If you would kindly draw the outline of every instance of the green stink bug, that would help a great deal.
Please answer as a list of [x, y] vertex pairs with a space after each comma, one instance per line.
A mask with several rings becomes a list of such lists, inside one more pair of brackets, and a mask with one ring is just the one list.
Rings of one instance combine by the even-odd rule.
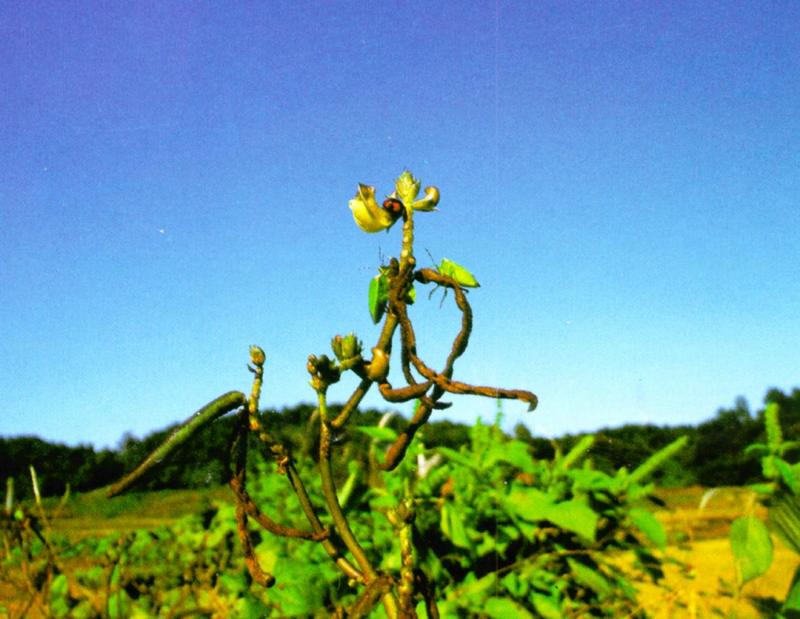
[[387, 274], [385, 270], [381, 268], [379, 274], [373, 277], [370, 282], [369, 288], [368, 301], [370, 314], [374, 324], [378, 323], [382, 317], [385, 311], [388, 298], [389, 283]]
[[437, 269], [439, 273], [454, 280], [460, 285], [466, 287], [479, 287], [480, 285], [470, 271], [458, 264], [444, 257]]
[[[444, 257], [435, 268], [437, 272], [453, 280], [463, 287], [467, 288], [480, 286], [476, 279], [471, 272], [462, 266]], [[434, 292], [440, 287], [438, 284], [429, 292], [429, 299], [433, 296]], [[445, 289], [440, 305], [443, 303], [448, 291]], [[435, 261], [428, 250], [428, 254], [432, 261]]]
[[[379, 273], [371, 279], [369, 287], [368, 300], [369, 311], [374, 324], [378, 324], [386, 310], [389, 294], [390, 281], [389, 280], [389, 273], [393, 269], [396, 274], [397, 265], [397, 261], [393, 258], [394, 264], [379, 267]], [[413, 284], [409, 289], [405, 297], [406, 304], [414, 304], [416, 297], [416, 293]]]

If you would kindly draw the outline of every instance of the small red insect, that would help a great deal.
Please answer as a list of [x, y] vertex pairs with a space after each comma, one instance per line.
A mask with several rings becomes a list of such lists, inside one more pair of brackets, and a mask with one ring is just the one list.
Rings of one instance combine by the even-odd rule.
[[391, 214], [394, 219], [397, 219], [404, 211], [404, 207], [401, 201], [395, 198], [389, 197], [383, 203], [382, 207]]

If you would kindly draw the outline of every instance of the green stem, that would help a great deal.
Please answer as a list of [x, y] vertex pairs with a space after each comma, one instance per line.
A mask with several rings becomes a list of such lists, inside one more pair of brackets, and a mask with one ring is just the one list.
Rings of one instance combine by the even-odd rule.
[[[371, 380], [367, 378], [363, 378], [358, 386], [345, 404], [341, 411], [330, 423], [331, 427], [335, 429], [339, 429], [345, 425], [351, 415], [356, 409], [372, 384]], [[391, 313], [387, 313], [376, 347], [388, 353], [391, 351], [391, 341], [398, 325], [398, 318]]]
[[413, 248], [414, 236], [413, 213], [413, 209], [409, 205], [406, 209], [406, 215], [403, 226], [402, 244], [400, 258], [400, 273], [404, 273], [410, 260], [413, 260]]
[[[304, 485], [293, 463], [290, 462], [286, 467], [287, 475], [291, 485], [300, 502], [302, 508], [314, 531], [320, 532], [324, 530], [322, 524], [316, 514], [313, 507]], [[340, 555], [336, 547], [330, 539], [325, 539], [321, 541], [322, 546], [343, 572], [350, 578], [364, 582], [364, 577], [360, 571], [345, 558]]]
[[[351, 553], [364, 574], [364, 582], [368, 585], [379, 576], [369, 561], [363, 549], [356, 539], [339, 503], [331, 465], [331, 423], [328, 417], [326, 397], [324, 391], [319, 391], [318, 396], [320, 419], [320, 454], [319, 463], [323, 494], [325, 498], [328, 509], [340, 538]], [[386, 615], [390, 619], [396, 619], [399, 615], [397, 597], [389, 590], [381, 595]]]
[[375, 578], [376, 573], [369, 561], [363, 549], [356, 539], [343, 512], [339, 503], [331, 465], [331, 427], [328, 417], [326, 397], [324, 392], [320, 391], [318, 395], [320, 418], [320, 455], [319, 462], [323, 493], [330, 514], [334, 522], [334, 526], [343, 542], [355, 559], [368, 582]]

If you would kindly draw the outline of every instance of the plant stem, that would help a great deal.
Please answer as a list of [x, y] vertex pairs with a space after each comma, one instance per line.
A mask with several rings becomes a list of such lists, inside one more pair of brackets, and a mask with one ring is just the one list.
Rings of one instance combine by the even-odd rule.
[[[304, 485], [293, 463], [289, 462], [286, 466], [287, 476], [300, 502], [302, 508], [314, 531], [319, 532], [323, 531], [324, 529], [314, 510]], [[325, 539], [321, 541], [322, 546], [343, 572], [350, 578], [363, 582], [365, 579], [363, 574], [344, 557], [340, 555], [337, 549], [330, 539]]]
[[351, 553], [358, 564], [368, 582], [375, 578], [376, 573], [369, 561], [363, 549], [356, 539], [343, 512], [339, 503], [331, 465], [331, 429], [328, 417], [326, 397], [324, 392], [319, 392], [318, 397], [320, 417], [320, 455], [319, 462], [322, 488], [328, 509], [340, 538]]

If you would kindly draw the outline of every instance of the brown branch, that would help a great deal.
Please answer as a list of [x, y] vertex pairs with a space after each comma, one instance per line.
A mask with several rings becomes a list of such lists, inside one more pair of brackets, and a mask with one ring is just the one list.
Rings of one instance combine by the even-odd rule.
[[425, 398], [420, 401], [420, 404], [411, 420], [387, 450], [385, 454], [384, 461], [378, 464], [380, 469], [386, 471], [391, 471], [395, 469], [403, 459], [410, 444], [418, 429], [424, 425], [428, 420], [433, 410], [433, 401], [429, 398]]
[[454, 361], [463, 354], [467, 347], [472, 328], [472, 311], [462, 287], [454, 280], [432, 269], [420, 269], [415, 274], [415, 278], [422, 283], [435, 283], [453, 290], [456, 304], [462, 314], [462, 323], [461, 328], [453, 343], [442, 374], [451, 376]]
[[360, 582], [364, 581], [363, 575], [349, 560], [342, 556], [339, 550], [330, 538], [330, 530], [323, 526], [317, 515], [306, 490], [303, 482], [293, 462], [290, 452], [283, 444], [277, 443], [268, 444], [262, 441], [261, 445], [266, 457], [274, 457], [277, 461], [279, 470], [286, 475], [292, 488], [300, 503], [302, 509], [313, 530], [314, 534], [318, 539], [329, 556], [347, 577]]
[[426, 392], [433, 382], [429, 381], [421, 383], [410, 384], [404, 387], [394, 389], [387, 380], [379, 385], [380, 392], [384, 399], [390, 402], [406, 402], [411, 400], [421, 398]]
[[411, 354], [411, 360], [417, 370], [426, 378], [432, 381], [441, 389], [447, 392], [457, 394], [477, 395], [486, 397], [506, 399], [514, 399], [529, 403], [528, 411], [534, 410], [539, 402], [536, 395], [526, 390], [481, 386], [476, 386], [458, 381], [453, 381], [427, 367], [416, 355]]
[[372, 384], [371, 380], [363, 376], [361, 382], [345, 404], [340, 412], [330, 423], [333, 428], [340, 429], [348, 420], [353, 411], [357, 408], [360, 402], [366, 394]]
[[263, 571], [259, 563], [253, 547], [251, 536], [247, 523], [247, 516], [245, 508], [240, 498], [240, 492], [245, 491], [246, 482], [247, 435], [249, 423], [249, 411], [244, 407], [237, 418], [237, 430], [231, 443], [231, 456], [233, 467], [229, 483], [237, 498], [237, 503], [235, 512], [238, 536], [245, 556], [245, 562], [248, 570], [255, 582], [267, 588], [274, 585], [275, 581], [273, 576]]
[[[427, 422], [433, 410], [450, 406], [437, 402], [446, 390], [426, 375], [427, 382], [420, 384], [415, 383], [412, 373], [404, 367], [404, 373], [409, 383], [407, 387], [389, 391], [381, 384], [380, 389], [383, 395], [386, 391], [390, 395], [408, 395], [412, 393], [421, 401], [412, 419], [387, 450], [383, 462], [379, 464], [379, 468], [388, 471], [394, 470], [403, 459], [412, 440], [418, 429]], [[423, 283], [435, 282], [453, 289], [457, 306], [462, 314], [461, 327], [453, 343], [442, 373], [436, 375], [449, 378], [452, 374], [455, 361], [466, 350], [472, 326], [472, 312], [463, 290], [456, 281], [429, 269], [423, 269], [415, 274], [416, 279]], [[390, 306], [400, 325], [403, 363], [413, 362], [416, 357], [416, 336], [407, 312], [407, 306], [403, 296], [396, 294], [390, 294]], [[430, 397], [422, 397], [432, 382], [437, 385]], [[400, 398], [396, 401], [408, 401]], [[420, 391], [423, 384], [425, 389]]]
[[246, 489], [242, 487], [238, 478], [234, 477], [228, 483], [236, 496], [238, 504], [242, 506], [249, 517], [254, 519], [262, 527], [275, 535], [309, 540], [314, 541], [320, 541], [329, 537], [329, 531], [325, 530], [317, 531], [305, 531], [283, 525], [274, 521], [261, 511], [252, 499]]
[[393, 580], [390, 575], [382, 574], [374, 579], [369, 583], [356, 601], [351, 607], [348, 614], [349, 619], [356, 619], [368, 616], [385, 594], [389, 593], [393, 585]]
[[425, 603], [426, 612], [429, 618], [430, 619], [439, 619], [439, 613], [435, 598], [435, 589], [433, 585], [422, 570], [418, 569], [415, 572], [415, 578], [416, 590], [421, 592]]
[[[460, 330], [454, 340], [442, 371], [438, 373], [428, 367], [418, 356], [416, 350], [416, 336], [407, 312], [407, 304], [397, 292], [390, 293], [390, 307], [393, 314], [397, 316], [401, 332], [403, 370], [409, 385], [403, 388], [394, 389], [387, 383], [380, 385], [381, 392], [388, 401], [407, 401], [406, 396], [413, 394], [420, 399], [420, 404], [413, 418], [387, 450], [383, 462], [378, 465], [382, 470], [391, 471], [401, 462], [417, 430], [427, 422], [433, 410], [445, 407], [439, 400], [445, 392], [475, 395], [496, 398], [516, 399], [529, 403], [529, 411], [534, 409], [539, 399], [533, 393], [523, 390], [476, 386], [452, 380], [455, 361], [466, 351], [472, 327], [472, 312], [463, 289], [455, 280], [431, 269], [420, 269], [413, 274], [416, 280], [422, 283], [435, 283], [453, 290], [456, 304], [462, 315]], [[416, 383], [409, 369], [404, 366], [410, 362], [425, 379], [425, 383]], [[436, 386], [429, 397], [422, 397], [432, 382]], [[420, 390], [424, 384], [425, 391]]]
[[252, 542], [247, 524], [247, 516], [242, 504], [237, 504], [236, 509], [237, 532], [244, 552], [246, 566], [254, 581], [268, 589], [275, 584], [275, 577], [263, 571], [259, 563], [253, 547]]

